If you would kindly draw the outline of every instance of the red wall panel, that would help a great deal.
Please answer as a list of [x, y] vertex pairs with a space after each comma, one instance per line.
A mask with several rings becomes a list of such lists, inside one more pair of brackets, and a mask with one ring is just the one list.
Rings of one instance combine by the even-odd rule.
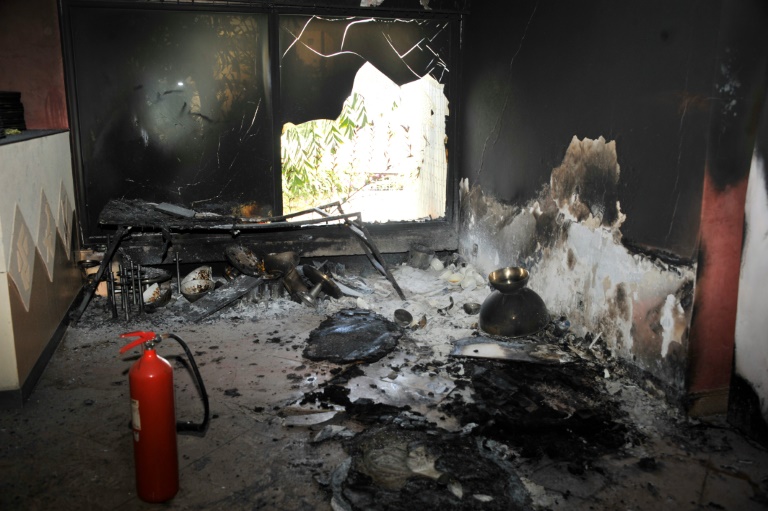
[[56, 0], [1, 0], [0, 5], [0, 90], [21, 92], [21, 100], [24, 107], [26, 125], [28, 129], [68, 129], [68, 122], [64, 81], [63, 62]]

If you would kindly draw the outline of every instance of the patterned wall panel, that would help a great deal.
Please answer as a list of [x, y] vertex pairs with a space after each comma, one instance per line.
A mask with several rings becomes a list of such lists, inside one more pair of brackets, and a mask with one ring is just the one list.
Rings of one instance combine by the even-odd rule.
[[72, 258], [71, 235], [71, 224], [73, 212], [73, 202], [70, 198], [63, 181], [61, 183], [59, 196], [58, 211], [56, 222], [59, 235], [65, 248], [66, 256], [69, 261]]
[[45, 192], [41, 192], [39, 225], [38, 232], [37, 247], [40, 253], [48, 274], [49, 279], [53, 282], [54, 274], [54, 266], [56, 237], [57, 229], [56, 220], [53, 215], [49, 202], [46, 196]]
[[35, 244], [29, 229], [17, 204], [15, 213], [8, 272], [10, 276], [17, 288], [25, 306], [28, 311], [32, 286], [33, 267], [35, 254]]

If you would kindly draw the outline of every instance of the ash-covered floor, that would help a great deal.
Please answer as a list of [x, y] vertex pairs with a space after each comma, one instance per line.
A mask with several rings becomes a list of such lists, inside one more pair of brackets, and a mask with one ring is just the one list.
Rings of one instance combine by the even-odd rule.
[[[482, 303], [492, 290], [481, 279], [476, 286], [451, 283], [445, 270], [422, 270], [403, 264], [392, 269], [408, 300], [402, 301], [385, 278], [372, 271], [352, 272], [333, 265], [339, 280], [362, 295], [337, 300], [324, 297], [315, 309], [284, 298], [242, 299], [196, 324], [185, 319], [186, 301], [182, 296], [153, 313], [114, 320], [104, 298], [95, 297], [76, 326], [71, 326], [24, 408], [0, 411], [0, 509], [218, 509], [351, 510], [374, 509], [529, 509], [533, 510], [702, 509], [756, 510], [768, 508], [768, 452], [733, 430], [721, 417], [693, 420], [666, 403], [662, 391], [650, 381], [636, 381], [614, 360], [599, 335], [574, 336], [558, 318], [532, 341], [512, 343], [505, 351], [514, 361], [451, 354], [457, 344], [465, 347], [464, 355], [476, 355], [472, 337], [486, 337], [477, 328], [478, 315], [465, 312], [464, 303]], [[191, 346], [210, 398], [211, 420], [206, 436], [179, 435], [180, 491], [170, 503], [149, 506], [136, 496], [131, 434], [128, 371], [140, 352], [117, 354], [126, 341], [118, 336], [136, 330], [174, 333]], [[310, 344], [323, 341], [323, 329], [357, 317], [376, 324], [380, 351], [361, 350], [357, 362], [323, 360], [323, 350]], [[204, 413], [200, 397], [177, 344], [166, 340], [156, 350], [175, 365], [177, 419], [200, 422]], [[412, 326], [404, 327], [392, 323], [398, 308], [412, 313]]]

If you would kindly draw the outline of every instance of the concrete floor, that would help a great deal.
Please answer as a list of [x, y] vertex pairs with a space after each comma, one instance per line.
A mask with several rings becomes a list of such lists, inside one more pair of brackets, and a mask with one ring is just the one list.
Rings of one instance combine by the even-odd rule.
[[[315, 310], [282, 298], [254, 304], [243, 300], [196, 325], [185, 322], [176, 306], [130, 320], [112, 320], [101, 297], [94, 300], [77, 326], [70, 328], [24, 408], [0, 411], [0, 510], [139, 509], [331, 509], [331, 492], [327, 484], [333, 472], [348, 456], [341, 440], [311, 441], [326, 424], [338, 424], [355, 433], [368, 427], [341, 415], [320, 424], [326, 417], [297, 402], [331, 378], [337, 364], [310, 361], [301, 356], [308, 334], [328, 316], [342, 308], [364, 305], [390, 319], [396, 308], [406, 308], [417, 318], [427, 316], [427, 327], [410, 332], [391, 355], [377, 362], [360, 365], [366, 376], [348, 382], [354, 397], [378, 396], [382, 402], [398, 405], [406, 403], [445, 430], [457, 430], [456, 420], [433, 406], [454, 391], [449, 374], [436, 366], [426, 374], [408, 371], [416, 365], [448, 360], [453, 341], [471, 335], [477, 316], [467, 315], [459, 305], [468, 301], [482, 302], [489, 289], [463, 290], [439, 280], [438, 273], [402, 266], [394, 273], [410, 300], [400, 301], [387, 281], [375, 274], [365, 278], [371, 292], [362, 299], [325, 300]], [[742, 511], [768, 509], [768, 452], [729, 427], [722, 417], [693, 421], [664, 403], [660, 393], [646, 390], [611, 365], [605, 388], [627, 414], [624, 419], [643, 438], [601, 456], [584, 469], [575, 470], [566, 460], [529, 459], [506, 448], [509, 462], [528, 491], [530, 509], [574, 510], [725, 509]], [[142, 329], [175, 333], [186, 341], [194, 353], [210, 397], [212, 421], [205, 437], [178, 436], [181, 489], [172, 502], [148, 505], [136, 497], [131, 436], [128, 371], [138, 353], [119, 355], [121, 333]], [[175, 362], [177, 418], [200, 422], [203, 408], [188, 372]], [[172, 360], [183, 352], [170, 340], [157, 351]], [[482, 503], [467, 496], [455, 509], [483, 509]], [[386, 376], [394, 365], [403, 367], [398, 381]], [[435, 312], [447, 306], [451, 296], [457, 304], [444, 315]]]

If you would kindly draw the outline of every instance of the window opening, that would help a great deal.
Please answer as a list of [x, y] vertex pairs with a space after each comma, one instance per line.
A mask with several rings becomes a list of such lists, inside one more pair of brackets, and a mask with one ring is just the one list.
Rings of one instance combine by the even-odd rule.
[[241, 12], [237, 9], [203, 10], [175, 5], [133, 6], [103, 1], [64, 0], [62, 9], [69, 97], [71, 101], [78, 212], [84, 246], [102, 242], [114, 230], [101, 227], [98, 216], [112, 199], [174, 204], [200, 213], [252, 217], [284, 214], [339, 201], [347, 212], [361, 212], [365, 222], [407, 221], [445, 218], [448, 168], [446, 155], [451, 53], [459, 19], [450, 15], [416, 18], [330, 17], [269, 12]]
[[445, 217], [447, 174], [446, 139], [446, 118], [449, 112], [446, 87], [449, 71], [444, 59], [449, 47], [449, 21], [354, 18], [333, 19], [314, 16], [283, 16], [281, 20], [281, 73], [283, 116], [281, 152], [283, 211], [289, 213], [304, 210], [318, 204], [340, 201], [346, 211], [360, 211], [367, 222], [428, 220]]

